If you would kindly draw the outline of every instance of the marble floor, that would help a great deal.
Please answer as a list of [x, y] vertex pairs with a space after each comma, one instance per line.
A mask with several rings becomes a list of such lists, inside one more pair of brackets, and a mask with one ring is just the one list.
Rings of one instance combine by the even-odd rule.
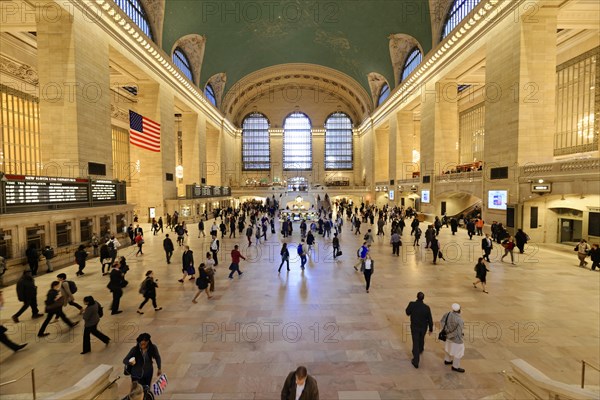
[[[488, 276], [488, 295], [472, 287], [476, 257], [480, 254], [478, 237], [471, 242], [464, 231], [453, 237], [447, 228], [442, 229], [440, 240], [447, 260], [433, 266], [430, 253], [423, 244], [416, 248], [405, 229], [401, 257], [392, 257], [388, 236], [376, 240], [371, 251], [376, 264], [370, 294], [365, 292], [363, 277], [352, 268], [362, 235], [354, 236], [346, 227], [340, 238], [344, 254], [339, 262], [332, 261], [330, 240], [318, 237], [318, 248], [311, 257], [305, 273], [300, 271], [298, 258], [293, 256], [291, 273], [277, 273], [282, 238], [270, 235], [266, 243], [248, 248], [245, 238], [223, 240], [214, 298], [209, 300], [203, 295], [195, 305], [191, 301], [196, 289], [192, 282], [179, 283], [181, 248], [176, 249], [173, 265], [166, 265], [162, 249], [163, 235], [146, 235], [143, 257], [135, 258], [133, 248], [120, 250], [128, 258], [131, 269], [126, 278], [131, 282], [122, 299], [123, 314], [112, 316], [107, 312], [99, 327], [113, 339], [108, 348], [93, 338], [91, 354], [81, 355], [82, 326], [68, 331], [63, 323], [50, 324], [50, 337], [39, 339], [35, 336], [41, 320], [32, 321], [28, 310], [16, 325], [9, 318], [19, 306], [13, 286], [4, 289], [6, 304], [0, 318], [15, 341], [30, 343], [24, 351], [14, 354], [3, 346], [0, 350], [0, 381], [10, 380], [35, 367], [38, 392], [54, 392], [70, 386], [101, 363], [115, 366], [114, 375], [123, 373], [121, 361], [141, 332], [149, 332], [160, 350], [169, 385], [162, 399], [183, 400], [278, 399], [284, 377], [299, 365], [305, 365], [318, 382], [321, 399], [359, 400], [424, 399], [477, 399], [503, 391], [503, 370], [508, 369], [510, 359], [522, 358], [551, 377], [572, 384], [579, 383], [582, 358], [598, 365], [600, 360], [600, 273], [578, 268], [576, 254], [531, 244], [515, 265], [499, 262], [499, 245], [494, 253]], [[465, 327], [466, 353], [462, 363], [467, 373], [455, 373], [443, 364], [443, 345], [436, 340], [439, 323], [427, 341], [419, 370], [412, 367], [409, 321], [403, 310], [422, 290], [437, 322], [455, 301], [461, 304]], [[79, 287], [77, 300], [90, 293], [108, 309], [111, 297], [97, 259], [89, 260], [85, 277], [75, 279]], [[148, 304], [143, 316], [134, 312], [141, 299], [137, 289], [147, 269], [152, 269], [159, 280], [158, 301], [163, 310], [156, 313]], [[243, 278], [227, 279], [230, 249], [239, 243], [247, 260], [241, 263]], [[186, 242], [191, 246], [197, 263], [208, 249], [209, 239], [199, 238], [194, 226]], [[0, 389], [1, 400], [29, 391], [27, 380]], [[37, 278], [40, 304], [54, 274]], [[591, 370], [587, 374], [586, 384], [599, 385], [600, 376]], [[127, 376], [119, 380], [119, 392], [126, 395], [129, 382]], [[77, 309], [69, 307], [66, 314], [78, 321]], [[62, 270], [74, 279], [75, 266]], [[288, 243], [298, 242], [298, 228]]]

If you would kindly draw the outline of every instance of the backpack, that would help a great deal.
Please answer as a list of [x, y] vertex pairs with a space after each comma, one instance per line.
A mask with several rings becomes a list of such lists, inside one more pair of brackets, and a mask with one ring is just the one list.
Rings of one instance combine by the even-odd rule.
[[70, 289], [71, 294], [75, 294], [76, 293], [78, 289], [76, 283], [73, 281], [69, 281], [71, 280], [67, 281], [67, 282], [69, 286], [69, 291]]
[[361, 258], [361, 251], [362, 247], [358, 249], [357, 252], [357, 257], [360, 258]]
[[109, 241], [107, 245], [110, 250], [114, 250], [115, 249], [115, 245], [113, 241], [111, 241], [113, 240]]
[[139, 293], [143, 295], [146, 293], [146, 280], [145, 280], [140, 284]]

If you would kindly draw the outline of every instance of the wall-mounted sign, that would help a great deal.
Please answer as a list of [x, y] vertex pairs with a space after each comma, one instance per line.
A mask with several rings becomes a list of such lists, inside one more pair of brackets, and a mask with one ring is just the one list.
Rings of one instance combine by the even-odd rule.
[[393, 190], [389, 190], [389, 199], [390, 201], [394, 201], [395, 197], [395, 191]]
[[531, 192], [534, 193], [550, 193], [552, 190], [552, 184], [550, 183], [546, 183], [542, 184], [531, 184]]

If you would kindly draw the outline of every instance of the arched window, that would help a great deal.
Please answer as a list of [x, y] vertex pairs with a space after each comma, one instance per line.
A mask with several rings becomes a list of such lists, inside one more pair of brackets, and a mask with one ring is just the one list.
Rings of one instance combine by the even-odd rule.
[[204, 93], [207, 99], [216, 107], [217, 107], [217, 104], [215, 92], [211, 84], [207, 84], [205, 88]]
[[377, 106], [379, 106], [389, 97], [390, 93], [390, 88], [388, 84], [386, 83], [385, 82], [380, 91], [380, 93], [378, 99]]
[[353, 167], [353, 148], [352, 121], [345, 113], [337, 112], [330, 115], [327, 119], [325, 125], [326, 132], [325, 135], [325, 170], [351, 170]]
[[242, 156], [243, 170], [270, 170], [270, 150], [269, 121], [262, 113], [254, 112], [244, 118], [242, 125]]
[[139, 28], [152, 40], [154, 40], [153, 34], [146, 14], [140, 0], [113, 0]]
[[401, 82], [405, 80], [418, 66], [422, 60], [422, 54], [419, 48], [415, 47], [408, 55], [404, 64], [401, 77]]
[[312, 167], [312, 145], [311, 122], [307, 115], [301, 112], [293, 112], [285, 118], [283, 126], [284, 130], [283, 135], [283, 170], [310, 170]]
[[193, 82], [193, 76], [190, 62], [183, 50], [181, 48], [177, 47], [173, 53], [173, 61], [175, 65], [189, 80]]
[[441, 39], [442, 40], [447, 37], [474, 8], [479, 4], [481, 0], [454, 0], [453, 4], [447, 16], [442, 30]]

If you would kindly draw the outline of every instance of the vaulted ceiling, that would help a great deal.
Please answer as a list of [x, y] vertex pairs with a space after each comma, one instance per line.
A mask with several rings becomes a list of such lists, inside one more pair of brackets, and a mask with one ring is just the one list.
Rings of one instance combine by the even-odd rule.
[[431, 48], [431, 20], [428, 1], [402, 0], [283, 0], [276, 1], [226, 0], [213, 1], [196, 0], [166, 0], [162, 46], [169, 55], [174, 43], [184, 35], [195, 34], [205, 36], [206, 42], [199, 83], [202, 87], [212, 75], [219, 73], [227, 73], [227, 85], [225, 92], [243, 78], [261, 69], [281, 64], [304, 63], [319, 65], [337, 70], [351, 77], [369, 93], [368, 73], [375, 72], [383, 75], [393, 88], [394, 74], [390, 53], [389, 36], [398, 33], [408, 34], [417, 40], [426, 54]]

